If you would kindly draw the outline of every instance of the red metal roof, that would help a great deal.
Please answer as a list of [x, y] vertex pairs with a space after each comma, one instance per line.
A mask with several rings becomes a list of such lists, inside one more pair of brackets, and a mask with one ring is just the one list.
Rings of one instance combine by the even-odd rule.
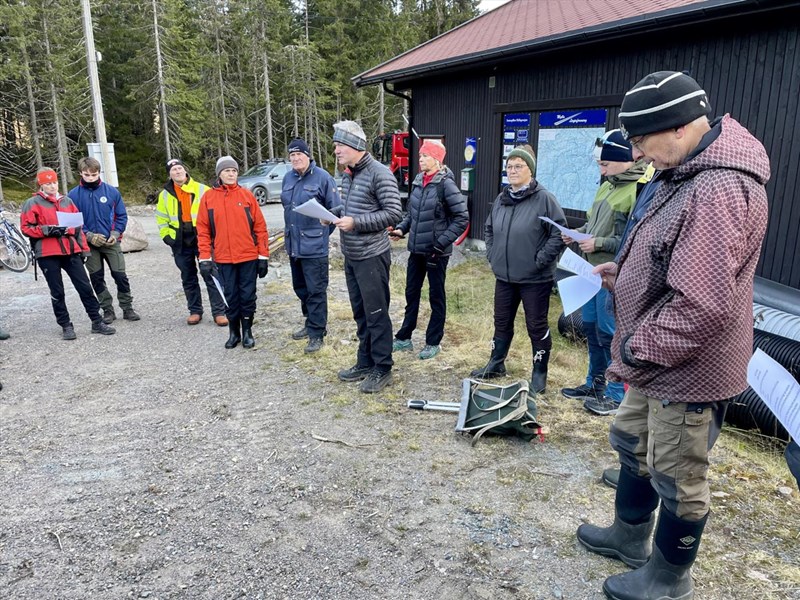
[[381, 75], [404, 71], [432, 63], [448, 62], [459, 57], [471, 55], [531, 41], [605, 25], [646, 15], [677, 9], [694, 4], [721, 4], [704, 0], [511, 0], [511, 1], [380, 65], [359, 75], [356, 79], [387, 79]]

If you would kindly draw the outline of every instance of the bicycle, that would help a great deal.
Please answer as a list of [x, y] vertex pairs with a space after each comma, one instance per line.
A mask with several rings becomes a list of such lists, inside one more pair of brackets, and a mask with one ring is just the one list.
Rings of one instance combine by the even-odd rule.
[[8, 221], [4, 215], [0, 212], [0, 264], [11, 271], [18, 272], [23, 272], [28, 269], [33, 260], [33, 253], [30, 244], [14, 223]]

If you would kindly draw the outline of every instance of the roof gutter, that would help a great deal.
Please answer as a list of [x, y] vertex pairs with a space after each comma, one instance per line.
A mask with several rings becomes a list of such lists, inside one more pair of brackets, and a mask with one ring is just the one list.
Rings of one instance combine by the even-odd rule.
[[414, 177], [414, 171], [413, 150], [415, 133], [414, 124], [414, 117], [413, 100], [411, 96], [400, 93], [388, 87], [388, 81], [383, 79], [382, 86], [385, 92], [400, 98], [406, 101], [408, 109], [408, 124], [410, 136], [408, 136], [409, 144], [409, 162], [408, 160], [409, 194]]
[[[645, 15], [628, 19], [609, 25], [605, 24], [528, 41], [495, 49], [443, 60], [373, 76], [366, 75], [369, 71], [359, 74], [351, 79], [358, 88], [387, 81], [404, 79], [444, 69], [464, 67], [488, 60], [505, 58], [509, 56], [527, 52], [539, 52], [558, 49], [568, 45], [588, 44], [606, 39], [628, 35], [639, 32], [653, 32], [653, 24], [661, 31], [683, 24], [689, 20], [693, 24], [707, 23], [730, 15], [731, 11], [738, 8], [737, 16], [750, 15], [777, 9], [800, 5], [797, 0], [718, 0], [660, 12], [649, 17]], [[740, 10], [748, 6], [750, 10]]]

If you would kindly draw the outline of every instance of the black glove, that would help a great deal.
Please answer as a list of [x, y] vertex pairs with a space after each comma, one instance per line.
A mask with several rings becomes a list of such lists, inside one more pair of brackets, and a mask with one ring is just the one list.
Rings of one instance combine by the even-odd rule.
[[43, 226], [42, 229], [44, 234], [48, 237], [62, 237], [66, 232], [67, 227], [51, 226]]
[[164, 243], [172, 248], [175, 244], [176, 240], [170, 236], [167, 236], [163, 238]]
[[258, 278], [263, 278], [267, 275], [268, 271], [268, 259], [258, 259], [258, 263], [257, 268]]
[[214, 266], [213, 261], [210, 260], [200, 261], [199, 269], [201, 274], [204, 278], [211, 275], [213, 271]]

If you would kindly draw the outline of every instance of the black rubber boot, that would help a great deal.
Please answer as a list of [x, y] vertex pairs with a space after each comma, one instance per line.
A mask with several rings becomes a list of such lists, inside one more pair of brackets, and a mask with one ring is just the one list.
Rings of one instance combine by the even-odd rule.
[[511, 340], [503, 340], [495, 337], [492, 342], [492, 350], [489, 362], [483, 367], [473, 370], [470, 374], [471, 377], [485, 379], [490, 379], [500, 377], [506, 375], [506, 370], [504, 362], [511, 344]]
[[229, 330], [230, 334], [228, 339], [225, 344], [225, 349], [230, 349], [234, 348], [238, 345], [241, 340], [240, 329], [240, 319], [230, 319], [229, 324]]
[[610, 577], [604, 582], [603, 589], [607, 597], [613, 600], [690, 600], [694, 597], [692, 580], [690, 570], [695, 559], [708, 515], [699, 521], [688, 521], [677, 517], [662, 506], [652, 554], [646, 565], [634, 571]]
[[636, 568], [643, 566], [647, 561], [651, 553], [652, 546], [650, 537], [655, 526], [655, 510], [658, 505], [659, 497], [648, 478], [636, 476], [624, 467], [620, 473], [615, 502], [615, 516], [613, 524], [609, 527], [603, 528], [587, 524], [581, 525], [576, 532], [580, 543], [592, 552], [618, 559], [630, 566]]
[[253, 316], [248, 316], [246, 317], [242, 317], [242, 344], [243, 348], [248, 349], [253, 348], [255, 344], [255, 341], [251, 331], [253, 320]]
[[541, 394], [545, 393], [550, 352], [549, 350], [533, 348], [533, 362], [530, 386], [530, 390], [537, 394]]

